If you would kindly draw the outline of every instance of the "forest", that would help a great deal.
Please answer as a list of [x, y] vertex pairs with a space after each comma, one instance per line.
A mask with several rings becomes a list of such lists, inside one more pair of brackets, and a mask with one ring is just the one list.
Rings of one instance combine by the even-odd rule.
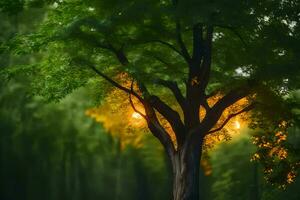
[[231, 200], [300, 200], [300, 175], [300, 0], [292, 0], [126, 0], [0, 0], [0, 200]]

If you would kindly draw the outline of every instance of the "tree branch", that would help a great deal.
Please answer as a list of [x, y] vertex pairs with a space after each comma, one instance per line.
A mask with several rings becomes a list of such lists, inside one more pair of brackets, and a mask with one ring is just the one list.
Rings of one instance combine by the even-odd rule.
[[[136, 108], [133, 102], [131, 97], [131, 93], [129, 93], [129, 101], [131, 105], [131, 106], [135, 112], [142, 116], [147, 122], [147, 116], [145, 115]], [[131, 88], [130, 89], [133, 94], [134, 91], [133, 87], [134, 81], [134, 80], [132, 80], [131, 84]], [[144, 103], [142, 102], [141, 102], [142, 104]]]
[[[145, 116], [147, 123], [149, 129], [152, 133], [162, 144], [169, 155], [170, 157], [176, 151], [174, 147], [174, 145], [171, 139], [169, 134], [167, 132], [162, 126], [157, 118], [155, 111], [151, 104], [146, 98], [144, 99], [134, 91], [133, 90], [133, 84], [132, 84], [130, 89], [127, 88], [121, 85], [109, 77], [107, 76], [96, 68], [95, 68], [93, 64], [83, 59], [78, 58], [74, 61], [77, 61], [78, 63], [86, 65], [91, 69], [98, 75], [103, 78], [117, 88], [129, 94], [129, 95], [134, 95], [143, 105], [144, 106], [146, 115], [144, 115], [137, 110], [134, 105], [130, 96], [130, 102], [134, 109], [136, 111], [143, 116]], [[148, 92], [146, 88], [141, 83], [137, 83], [143, 88], [143, 92]], [[124, 65], [129, 64], [127, 63], [122, 63], [119, 59], [120, 63]], [[127, 59], [125, 55], [122, 51], [119, 51], [123, 53], [125, 59], [127, 60]], [[147, 98], [150, 95], [146, 95]], [[171, 109], [170, 107], [167, 108]]]
[[[102, 73], [93, 66], [90, 66], [91, 69], [95, 71], [98, 75], [102, 77], [116, 87], [121, 90], [129, 94], [130, 96], [130, 101], [131, 105], [135, 111], [136, 112], [143, 116], [144, 118], [147, 122], [149, 130], [151, 131], [154, 136], [158, 138], [158, 139], [162, 144], [169, 155], [173, 154], [175, 151], [173, 143], [169, 135], [164, 129], [159, 122], [155, 113], [155, 112], [150, 104], [141, 97], [135, 92], [133, 90], [133, 86], [132, 84], [130, 91], [129, 89], [122, 86], [116, 82], [109, 78], [109, 77]], [[132, 101], [131, 96], [132, 95], [133, 95], [139, 99], [144, 106], [146, 114], [147, 115], [144, 115], [139, 111], [136, 109]]]
[[203, 28], [202, 24], [199, 23], [193, 26], [193, 53], [192, 60], [197, 64], [195, 65], [200, 66], [202, 56], [203, 36]]
[[204, 44], [204, 50], [202, 66], [201, 67], [199, 81], [200, 79], [200, 92], [204, 93], [206, 88], [209, 81], [211, 70], [212, 49], [212, 42], [213, 32], [213, 28], [212, 26], [208, 26], [206, 32], [206, 38]]
[[151, 132], [161, 143], [164, 147], [168, 155], [171, 156], [175, 153], [176, 149], [175, 151], [174, 145], [170, 136], [160, 123], [158, 119], [154, 109], [147, 100], [144, 100], [143, 103], [145, 110], [146, 115], [146, 119], [148, 127]]
[[[135, 96], [139, 96], [139, 100], [145, 104], [145, 101], [147, 101], [151, 107], [155, 108], [171, 125], [175, 133], [181, 134], [182, 133], [178, 133], [182, 131], [182, 127], [184, 127], [183, 123], [181, 121], [179, 114], [169, 106], [163, 102], [160, 98], [154, 95], [150, 95], [150, 94], [145, 85], [140, 82], [138, 82], [139, 89], [140, 89], [144, 96], [144, 100], [137, 94], [135, 92], [131, 93]], [[119, 59], [120, 63], [125, 66], [129, 63], [129, 62], [122, 50], [117, 51], [122, 55], [122, 60]], [[128, 91], [133, 92], [128, 89], [118, 85], [118, 88], [123, 90], [125, 89]], [[127, 62], [122, 62], [124, 59]], [[96, 70], [92, 65], [94, 71]], [[101, 72], [97, 72], [100, 73], [101, 75]], [[114, 85], [116, 86], [115, 82]], [[106, 76], [103, 74], [102, 74], [102, 75]]]
[[211, 109], [207, 101], [207, 99], [203, 99], [203, 102], [202, 100], [201, 105], [205, 108], [206, 112], [210, 110]]
[[174, 145], [170, 137], [170, 135], [166, 131], [161, 125], [158, 121], [157, 119], [155, 120], [151, 120], [147, 121], [148, 123], [148, 127], [149, 129], [156, 138], [161, 142], [165, 149], [167, 153], [170, 157], [176, 152]]
[[124, 66], [128, 65], [129, 64], [129, 60], [128, 59], [123, 51], [122, 47], [121, 49], [117, 49], [113, 47], [111, 49], [112, 51], [115, 55], [120, 63]]
[[251, 93], [251, 89], [248, 87], [239, 87], [241, 88], [236, 88], [231, 91], [216, 103], [214, 105], [212, 108], [210, 108], [202, 122], [198, 127], [194, 128], [193, 132], [199, 132], [199, 130], [204, 131], [202, 132], [206, 133], [217, 123], [221, 116], [224, 110], [238, 101]]
[[181, 52], [184, 58], [188, 64], [190, 64], [191, 58], [186, 47], [182, 38], [181, 30], [181, 26], [179, 21], [177, 18], [176, 25], [176, 32], [177, 42], [181, 50]]
[[215, 111], [219, 111], [223, 112], [226, 108], [230, 106], [239, 100], [245, 97], [250, 93], [251, 89], [249, 86], [244, 86], [246, 87], [241, 87], [234, 89], [229, 92], [214, 105], [212, 109]]
[[[150, 95], [148, 99], [147, 99], [152, 107], [154, 107], [172, 126], [173, 127], [176, 127], [183, 126], [183, 124], [181, 121], [179, 114], [169, 106], [165, 103], [158, 97], [154, 95]], [[176, 128], [175, 128], [175, 132], [177, 131]]]
[[[145, 111], [146, 115], [145, 115], [138, 110], [136, 108], [131, 98], [131, 94], [129, 94], [129, 97], [130, 103], [135, 112], [139, 113], [146, 121], [149, 129], [154, 136], [159, 140], [164, 147], [168, 155], [171, 156], [175, 151], [174, 145], [170, 136], [160, 123], [158, 119], [154, 109], [153, 108], [147, 100], [142, 100], [141, 103], [143, 104]], [[133, 88], [134, 79], [133, 81], [132, 79], [131, 88], [132, 93], [134, 93]]]
[[247, 112], [253, 109], [254, 108], [254, 104], [251, 104], [249, 105], [243, 109], [238, 112], [234, 113], [229, 115], [225, 121], [224, 121], [220, 127], [215, 129], [208, 132], [207, 134], [209, 134], [222, 130], [226, 125], [232, 118], [245, 112]]
[[166, 87], [171, 90], [177, 101], [182, 109], [183, 111], [186, 107], [186, 100], [184, 96], [182, 94], [176, 82], [172, 81], [168, 81], [160, 79], [156, 79], [158, 80], [155, 80], [155, 84], [156, 83], [165, 87]]
[[141, 84], [139, 84], [140, 89], [144, 94], [145, 100], [149, 105], [149, 107], [153, 108], [159, 112], [169, 123], [176, 136], [177, 142], [179, 146], [180, 146], [183, 141], [185, 127], [181, 120], [180, 115], [174, 110], [164, 102], [157, 96], [153, 95], [150, 94], [145, 86]]
[[[180, 20], [177, 15], [176, 17], [175, 15], [176, 31], [176, 39], [179, 46], [181, 50], [181, 54], [187, 63], [190, 64], [191, 58], [187, 49], [185, 45], [182, 37], [181, 28]], [[178, 1], [180, 0], [172, 0], [172, 3], [175, 9], [176, 9], [178, 5]]]
[[142, 102], [143, 100], [143, 98], [135, 92], [121, 85], [103, 73], [96, 68], [94, 66], [92, 63], [84, 59], [80, 58], [76, 58], [72, 60], [76, 62], [76, 63], [86, 65], [98, 75], [110, 83], [115, 87], [129, 94], [133, 95]]

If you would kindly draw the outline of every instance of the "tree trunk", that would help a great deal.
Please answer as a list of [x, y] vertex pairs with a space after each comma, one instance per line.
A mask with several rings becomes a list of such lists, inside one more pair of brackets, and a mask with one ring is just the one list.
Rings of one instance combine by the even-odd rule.
[[201, 145], [198, 147], [188, 146], [188, 149], [183, 148], [182, 150], [178, 151], [172, 156], [173, 174], [173, 200], [199, 200], [199, 172], [200, 168], [201, 150]]

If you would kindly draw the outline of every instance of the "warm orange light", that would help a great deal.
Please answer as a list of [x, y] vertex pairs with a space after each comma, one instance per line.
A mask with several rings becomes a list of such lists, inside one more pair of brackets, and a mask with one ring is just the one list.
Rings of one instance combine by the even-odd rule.
[[235, 121], [235, 125], [234, 123], [236, 129], [240, 129], [241, 127], [241, 126], [239, 122], [240, 121]]
[[133, 112], [132, 117], [132, 118], [137, 119], [142, 119], [142, 117], [139, 113], [135, 112]]

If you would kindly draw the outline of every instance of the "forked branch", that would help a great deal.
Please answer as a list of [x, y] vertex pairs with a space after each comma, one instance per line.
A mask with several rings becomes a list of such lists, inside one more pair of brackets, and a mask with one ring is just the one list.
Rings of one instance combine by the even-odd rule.
[[182, 108], [182, 110], [186, 109], [186, 100], [184, 96], [182, 94], [176, 82], [172, 81], [169, 81], [160, 79], [156, 79], [155, 82], [156, 83], [163, 86], [167, 88], [172, 92], [181, 108]]
[[[89, 65], [87, 66], [92, 69], [98, 75], [106, 80], [114, 86], [130, 95], [129, 97], [130, 99], [130, 103], [134, 110], [142, 116], [147, 121], [148, 127], [154, 136], [158, 138], [165, 148], [165, 149], [169, 155], [174, 153], [175, 149], [172, 141], [168, 133], [167, 133], [159, 122], [155, 113], [154, 109], [150, 103], [146, 100], [144, 99], [133, 90], [133, 84], [132, 84], [130, 89], [127, 88], [114, 81], [114, 80], [104, 74], [97, 69], [90, 63], [84, 62]], [[141, 112], [137, 110], [133, 103], [131, 96], [131, 95], [135, 96], [143, 105], [145, 109], [146, 115], [142, 114]]]
[[241, 110], [235, 113], [229, 115], [226, 119], [221, 125], [221, 126], [208, 132], [207, 134], [211, 134], [212, 133], [217, 132], [223, 129], [226, 125], [232, 118], [241, 114], [245, 112], [247, 112], [253, 109], [254, 108], [254, 104], [251, 104], [247, 106]]
[[251, 94], [251, 88], [244, 86], [246, 87], [242, 87], [238, 88], [232, 90], [219, 100], [218, 102], [214, 104], [214, 106], [210, 108], [200, 125], [195, 128], [194, 128], [193, 132], [198, 132], [203, 131], [201, 132], [206, 133], [210, 131], [218, 121], [222, 115], [223, 111], [241, 99]]

